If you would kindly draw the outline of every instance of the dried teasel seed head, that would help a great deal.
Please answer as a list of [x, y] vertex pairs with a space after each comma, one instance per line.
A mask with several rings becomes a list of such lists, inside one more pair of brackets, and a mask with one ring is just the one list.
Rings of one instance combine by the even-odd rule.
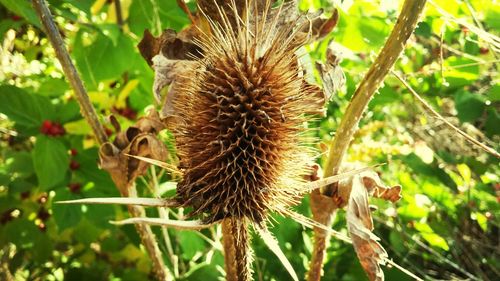
[[175, 121], [169, 125], [175, 135], [180, 162], [184, 175], [177, 188], [177, 193], [183, 205], [193, 207], [192, 215], [206, 215], [205, 220], [212, 221], [228, 217], [247, 218], [256, 223], [263, 223], [269, 211], [281, 211], [297, 201], [307, 168], [313, 159], [311, 151], [305, 144], [306, 124], [312, 113], [318, 112], [323, 101], [318, 101], [317, 88], [306, 83], [298, 63], [297, 49], [306, 43], [302, 26], [280, 25], [278, 21], [279, 13], [272, 14], [269, 3], [265, 9], [255, 8], [252, 14], [245, 8], [246, 14], [238, 15], [239, 10], [234, 5], [230, 10], [227, 6], [219, 7], [219, 20], [210, 20], [210, 31], [203, 34], [197, 42], [203, 54], [194, 56], [195, 66], [179, 75], [183, 82], [177, 89], [173, 101]]

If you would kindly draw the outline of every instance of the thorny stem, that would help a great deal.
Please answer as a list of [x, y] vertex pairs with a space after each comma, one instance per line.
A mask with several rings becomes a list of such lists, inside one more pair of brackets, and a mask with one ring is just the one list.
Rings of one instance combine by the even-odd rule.
[[250, 235], [249, 235], [246, 222], [242, 219], [236, 218], [227, 218], [222, 221], [222, 230], [225, 265], [226, 277], [226, 281], [247, 281], [252, 279], [251, 268]]
[[52, 15], [44, 0], [32, 0], [32, 3], [43, 25], [51, 43], [55, 51], [56, 55], [62, 66], [63, 70], [67, 77], [75, 93], [75, 95], [80, 106], [82, 114], [91, 127], [99, 144], [101, 145], [107, 141], [107, 137], [94, 108], [88, 96], [81, 79], [65, 47], [64, 42], [55, 23], [54, 23]]
[[[102, 145], [108, 141], [108, 139], [85, 89], [82, 81], [65, 47], [64, 42], [54, 21], [51, 13], [45, 1], [43, 0], [32, 0], [32, 4], [36, 12], [42, 23], [50, 41], [55, 51], [56, 55], [62, 66], [63, 70], [73, 89], [78, 102], [80, 106], [81, 112], [87, 122], [91, 127], [98, 143]], [[150, 226], [138, 224], [135, 226], [148, 253], [153, 263], [153, 271], [158, 280], [165, 280], [171, 277], [163, 262], [162, 256], [157, 244], [156, 239], [150, 227]], [[131, 216], [136, 217], [144, 216], [144, 208], [137, 206], [128, 206], [128, 210]], [[136, 193], [134, 185], [129, 190], [131, 196]]]
[[[330, 146], [328, 158], [324, 168], [324, 178], [337, 174], [339, 170], [344, 156], [366, 108], [369, 102], [400, 55], [403, 51], [407, 41], [417, 25], [420, 16], [425, 6], [426, 0], [405, 0], [401, 12], [393, 29], [383, 48], [372, 65], [355, 92], [349, 104], [338, 128], [335, 136]], [[324, 230], [315, 228], [314, 234], [315, 242], [308, 277], [308, 281], [319, 280], [321, 275], [321, 270], [326, 249], [329, 239]], [[331, 207], [312, 208], [314, 218], [320, 223], [330, 226], [336, 211], [336, 206]], [[321, 194], [317, 194], [323, 197], [331, 197], [335, 192], [335, 186], [327, 186], [321, 190]], [[330, 199], [329, 205], [334, 205], [332, 200]]]

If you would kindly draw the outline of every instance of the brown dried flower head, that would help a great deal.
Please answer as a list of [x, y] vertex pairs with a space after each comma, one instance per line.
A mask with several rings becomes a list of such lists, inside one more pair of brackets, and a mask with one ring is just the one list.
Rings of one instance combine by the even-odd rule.
[[295, 24], [279, 24], [280, 13], [271, 9], [269, 1], [265, 7], [248, 8], [239, 14], [235, 5], [217, 6], [220, 19], [216, 21], [209, 18], [210, 31], [202, 34], [196, 42], [202, 54], [193, 54], [194, 62], [189, 69], [178, 74], [178, 79], [184, 82], [176, 87], [176, 95], [171, 97], [174, 110], [169, 126], [175, 135], [180, 164], [184, 177], [178, 184], [177, 194], [182, 205], [193, 207], [192, 215], [202, 215], [209, 223], [226, 217], [247, 218], [256, 223], [262, 223], [269, 211], [283, 212], [296, 201], [301, 191], [308, 164], [313, 161], [311, 150], [305, 146], [306, 123], [311, 113], [319, 112], [324, 101], [318, 98], [318, 88], [305, 82], [296, 52], [306, 41], [308, 36], [302, 27]]

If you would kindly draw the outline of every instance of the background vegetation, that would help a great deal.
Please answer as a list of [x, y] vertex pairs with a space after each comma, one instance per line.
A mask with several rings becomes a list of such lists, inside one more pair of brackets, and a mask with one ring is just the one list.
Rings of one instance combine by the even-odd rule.
[[[0, 0], [0, 279], [31, 280], [141, 280], [151, 277], [150, 264], [133, 226], [116, 227], [107, 222], [128, 216], [126, 209], [118, 206], [94, 206], [54, 205], [54, 201], [90, 197], [119, 196], [109, 176], [97, 167], [97, 145], [90, 135], [90, 129], [83, 119], [66, 80], [29, 1]], [[379, 170], [386, 184], [402, 184], [404, 198], [396, 204], [372, 200], [379, 209], [375, 214], [375, 232], [393, 259], [424, 279], [459, 279], [496, 280], [500, 274], [500, 188], [498, 160], [473, 147], [426, 112], [394, 77], [388, 77], [380, 91], [373, 99], [350, 149], [348, 160], [369, 164], [388, 163]], [[395, 69], [403, 73], [414, 89], [450, 121], [474, 137], [498, 149], [500, 137], [500, 85], [499, 66], [500, 5], [493, 1], [473, 1], [438, 0], [428, 3], [425, 15]], [[190, 21], [173, 0], [121, 0], [123, 23], [118, 20], [113, 0], [50, 0], [51, 8], [93, 102], [102, 116], [115, 114], [124, 128], [146, 113], [145, 108], [153, 104], [152, 91], [153, 72], [140, 55], [136, 46], [147, 27], [157, 36], [165, 27], [180, 31]], [[319, 138], [326, 144], [334, 133], [350, 97], [388, 35], [398, 14], [400, 1], [349, 1], [303, 0], [300, 5], [303, 10], [324, 8], [328, 15], [336, 5], [341, 10], [338, 27], [322, 42], [308, 46], [305, 58], [324, 60], [329, 40], [334, 40], [346, 75], [346, 85], [329, 103], [326, 117], [317, 122]], [[220, 241], [220, 228], [199, 232], [169, 230], [165, 237], [158, 227], [156, 233], [167, 264], [180, 280], [214, 280], [222, 276], [223, 264]], [[290, 219], [276, 217], [272, 230], [298, 274], [305, 275], [312, 249], [311, 232]], [[366, 280], [365, 275], [350, 244], [333, 240], [326, 261], [324, 280]], [[288, 280], [288, 274], [276, 258], [259, 240], [254, 240], [256, 258], [254, 265], [256, 280]], [[164, 198], [176, 193], [169, 177], [156, 168], [138, 182], [138, 189], [142, 196], [151, 196], [150, 187], [158, 184]], [[387, 280], [410, 280], [407, 276], [395, 269], [385, 268]], [[333, 228], [346, 233], [344, 216], [340, 211]], [[296, 210], [310, 217], [308, 197]], [[167, 131], [162, 136], [175, 156], [172, 140]], [[181, 210], [169, 213], [174, 217], [182, 216]], [[107, 133], [116, 134], [109, 123]], [[193, 1], [187, 4], [194, 9]]]

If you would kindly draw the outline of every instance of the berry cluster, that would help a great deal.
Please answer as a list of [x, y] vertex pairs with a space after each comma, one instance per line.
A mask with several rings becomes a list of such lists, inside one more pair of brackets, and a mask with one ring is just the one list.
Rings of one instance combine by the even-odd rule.
[[46, 135], [51, 136], [61, 136], [65, 135], [66, 132], [64, 128], [60, 123], [51, 121], [49, 120], [45, 120], [42, 124], [41, 129], [40, 127], [40, 132]]

